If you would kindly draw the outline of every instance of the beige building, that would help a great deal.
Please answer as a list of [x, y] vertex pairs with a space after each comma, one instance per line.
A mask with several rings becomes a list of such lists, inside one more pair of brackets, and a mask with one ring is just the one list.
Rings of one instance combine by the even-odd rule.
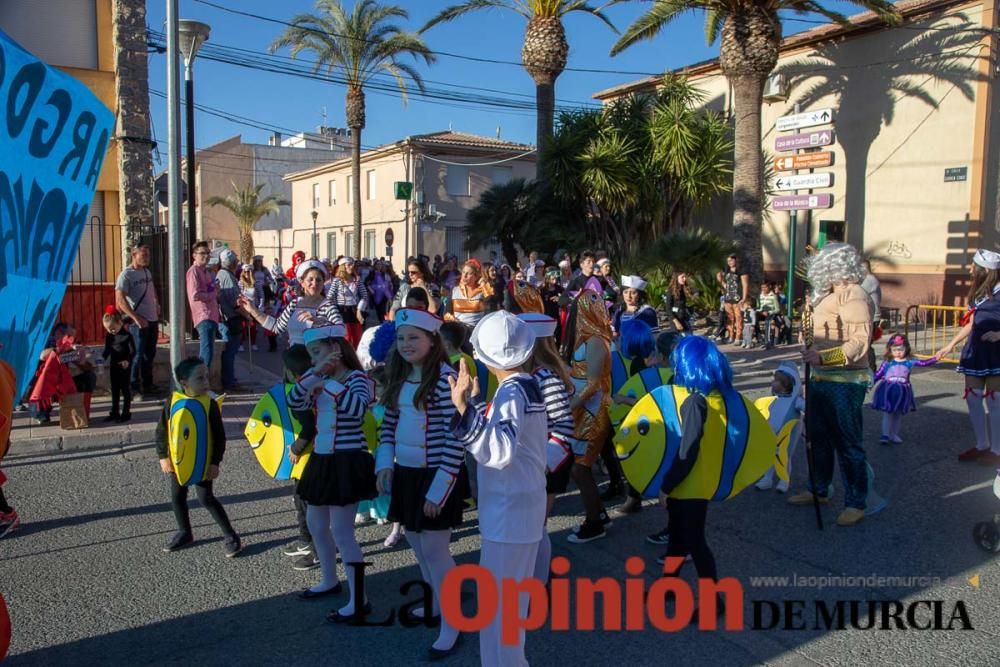
[[[883, 282], [884, 302], [894, 306], [921, 303], [959, 303], [964, 297], [971, 255], [978, 246], [997, 248], [998, 112], [994, 90], [996, 73], [988, 58], [996, 46], [995, 37], [982, 31], [995, 31], [997, 9], [994, 0], [909, 0], [896, 4], [905, 19], [898, 27], [886, 28], [871, 12], [851, 17], [850, 26], [826, 25], [788, 37], [783, 42], [778, 66], [765, 88], [761, 143], [772, 159], [794, 155], [776, 150], [776, 138], [798, 133], [832, 131], [832, 145], [799, 150], [803, 153], [833, 151], [832, 167], [776, 172], [773, 180], [793, 174], [832, 173], [832, 186], [797, 194], [832, 194], [832, 207], [798, 211], [798, 257], [807, 243], [844, 239], [874, 256], [873, 269]], [[786, 267], [790, 213], [775, 210], [772, 203], [764, 223], [764, 266], [776, 279]], [[732, 113], [731, 91], [716, 59], [682, 69], [705, 93], [708, 107]], [[833, 109], [832, 124], [778, 131], [777, 118], [796, 113], [796, 104], [800, 113]], [[719, 232], [729, 231], [733, 214], [728, 200], [701, 214], [703, 224]], [[599, 92], [594, 97], [606, 102], [623, 95], [654, 88], [659, 79], [649, 78]], [[771, 191], [771, 198], [794, 193]]]
[[[391, 257], [398, 271], [408, 255], [453, 253], [461, 258], [488, 254], [488, 249], [470, 253], [464, 249], [466, 215], [488, 187], [518, 178], [533, 178], [535, 171], [533, 146], [459, 132], [445, 131], [414, 136], [361, 153], [362, 257]], [[351, 254], [353, 246], [353, 219], [351, 193], [351, 160], [346, 158], [311, 169], [286, 175], [292, 190], [292, 231], [281, 236], [271, 231], [254, 232], [255, 244], [260, 248], [274, 248], [280, 243], [283, 258], [298, 249], [321, 258]], [[395, 184], [399, 182], [413, 182], [413, 195], [407, 200], [395, 199]], [[393, 239], [391, 249], [386, 246], [386, 232], [391, 230]], [[315, 235], [312, 211], [316, 212]]]

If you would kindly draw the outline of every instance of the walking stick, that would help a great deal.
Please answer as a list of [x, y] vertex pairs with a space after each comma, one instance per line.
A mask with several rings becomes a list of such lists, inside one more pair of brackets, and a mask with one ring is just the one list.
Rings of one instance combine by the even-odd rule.
[[[814, 468], [814, 454], [811, 439], [813, 432], [810, 422], [812, 413], [811, 406], [812, 392], [810, 387], [811, 375], [811, 365], [806, 362], [804, 372], [806, 392], [805, 401], [805, 415], [804, 415], [806, 435], [807, 467], [810, 487], [812, 490], [813, 504], [818, 531], [823, 531], [823, 523], [818, 498], [818, 490], [816, 484]], [[813, 340], [812, 307], [807, 298], [802, 313], [802, 329], [803, 341], [807, 349], [812, 348]]]

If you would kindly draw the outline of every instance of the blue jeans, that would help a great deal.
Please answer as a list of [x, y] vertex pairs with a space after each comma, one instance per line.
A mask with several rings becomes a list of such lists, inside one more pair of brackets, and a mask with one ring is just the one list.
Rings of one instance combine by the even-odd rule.
[[129, 331], [135, 341], [136, 355], [132, 363], [131, 381], [134, 386], [141, 381], [142, 388], [147, 389], [153, 387], [153, 367], [159, 330], [159, 322], [149, 322], [146, 328], [141, 329], [133, 323], [129, 325]]
[[210, 370], [214, 352], [214, 346], [216, 334], [219, 326], [216, 322], [209, 320], [204, 320], [195, 327], [199, 334], [199, 356]]
[[809, 489], [821, 496], [827, 495], [833, 472], [835, 454], [839, 462], [845, 489], [845, 504], [847, 508], [865, 509], [868, 492], [868, 478], [866, 464], [866, 454], [863, 442], [863, 409], [866, 387], [862, 384], [821, 381], [810, 381], [809, 388], [808, 410], [813, 414], [807, 417], [807, 427], [813, 449], [814, 475], [817, 489]]
[[219, 328], [224, 344], [221, 360], [221, 369], [223, 387], [230, 387], [236, 384], [235, 368], [235, 360], [239, 350], [241, 330], [242, 317], [235, 317], [219, 324]]

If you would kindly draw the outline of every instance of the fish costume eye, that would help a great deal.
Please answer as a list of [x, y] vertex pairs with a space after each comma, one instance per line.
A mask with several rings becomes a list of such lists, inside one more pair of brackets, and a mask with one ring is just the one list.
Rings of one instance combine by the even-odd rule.
[[641, 436], [645, 436], [649, 433], [650, 429], [650, 420], [646, 417], [642, 417], [638, 420], [637, 429]]
[[182, 432], [182, 436], [184, 440], [188, 440], [190, 437], [190, 429], [188, 426], [184, 426]]
[[270, 413], [264, 413], [262, 417], [262, 422], [265, 427], [268, 428], [272, 425], [272, 419]]

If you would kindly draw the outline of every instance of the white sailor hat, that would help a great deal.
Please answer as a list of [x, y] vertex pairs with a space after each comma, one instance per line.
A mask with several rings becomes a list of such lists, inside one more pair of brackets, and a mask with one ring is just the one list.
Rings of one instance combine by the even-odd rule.
[[403, 308], [396, 311], [394, 322], [396, 327], [407, 326], [413, 326], [434, 333], [438, 332], [443, 323], [442, 319], [426, 311], [412, 308]]
[[326, 267], [322, 262], [312, 259], [300, 262], [296, 268], [296, 278], [301, 282], [306, 272], [312, 269], [318, 270], [322, 274], [324, 281], [328, 276], [328, 272]]
[[541, 313], [527, 312], [518, 314], [518, 318], [529, 326], [532, 330], [537, 338], [552, 337], [555, 333], [558, 322], [553, 318]]
[[605, 257], [606, 258], [602, 258], [596, 262], [596, 265], [600, 267], [610, 264], [610, 260], [609, 259]]
[[629, 288], [641, 291], [645, 291], [648, 285], [648, 282], [635, 275], [626, 275], [621, 277], [621, 284], [623, 288]]
[[993, 251], [982, 249], [978, 249], [974, 256], [974, 263], [986, 269], [995, 270], [1000, 269], [1000, 254]]
[[523, 365], [531, 356], [536, 338], [536, 334], [531, 327], [516, 316], [506, 311], [496, 311], [485, 316], [476, 326], [471, 336], [471, 343], [478, 359], [488, 366], [505, 370], [516, 368]]
[[355, 262], [354, 258], [347, 256], [343, 256], [337, 262], [338, 266], [348, 264], [354, 264]]
[[561, 268], [570, 268], [571, 264], [569, 260], [563, 259], [557, 265]]
[[342, 338], [346, 337], [346, 327], [341, 324], [324, 324], [320, 326], [315, 326], [305, 330], [303, 334], [303, 339], [306, 344], [319, 340], [331, 338]]

